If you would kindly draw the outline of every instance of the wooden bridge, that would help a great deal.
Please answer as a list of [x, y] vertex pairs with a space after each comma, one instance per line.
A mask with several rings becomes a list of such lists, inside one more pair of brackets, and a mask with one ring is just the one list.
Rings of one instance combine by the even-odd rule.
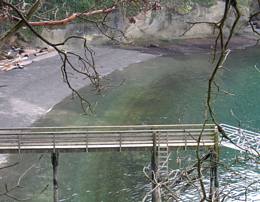
[[[58, 173], [57, 175], [59, 154], [61, 152], [83, 152], [102, 151], [147, 150], [152, 151], [151, 163], [151, 167], [154, 179], [168, 180], [168, 163], [169, 151], [175, 148], [198, 147], [210, 147], [216, 151], [217, 147], [220, 143], [218, 137], [218, 132], [214, 124], [208, 124], [204, 125], [200, 124], [180, 124], [178, 125], [139, 125], [117, 126], [90, 126], [68, 127], [38, 127], [16, 128], [4, 128], [0, 129], [0, 153], [45, 152], [50, 152], [53, 169], [53, 201], [58, 201]], [[259, 140], [260, 134], [248, 131], [223, 124], [220, 126], [231, 139], [243, 149], [248, 143], [252, 143], [254, 151], [259, 151]], [[211, 170], [217, 177], [217, 166], [212, 166]], [[217, 162], [217, 157], [211, 154], [212, 162]], [[230, 146], [229, 142], [224, 141], [224, 146], [235, 148]], [[152, 196], [156, 198], [156, 194]], [[248, 146], [245, 148], [248, 150]], [[258, 156], [260, 154], [256, 152]]]
[[17, 128], [8, 128], [0, 129], [0, 153], [36, 152], [52, 152], [56, 151], [63, 152], [80, 152], [84, 151], [88, 152], [102, 150], [113, 150], [117, 151], [128, 150], [145, 150], [153, 148], [153, 138], [156, 137], [156, 142], [157, 146], [170, 148], [177, 147], [194, 147], [198, 146], [198, 140], [201, 136], [199, 146], [213, 146], [216, 142], [216, 132], [215, 125], [209, 124], [204, 126], [201, 124], [184, 124], [182, 125], [140, 125], [118, 126], [93, 126], [71, 127], [39, 127]]

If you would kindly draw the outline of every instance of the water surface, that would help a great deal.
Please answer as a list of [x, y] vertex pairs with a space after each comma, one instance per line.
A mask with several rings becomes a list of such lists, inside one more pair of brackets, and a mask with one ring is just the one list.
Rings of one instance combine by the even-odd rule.
[[[208, 78], [213, 68], [209, 60], [209, 55], [205, 54], [177, 55], [165, 57], [159, 57], [142, 63], [131, 65], [123, 71], [116, 71], [107, 77], [104, 92], [99, 96], [88, 87], [81, 90], [82, 95], [87, 96], [90, 101], [95, 104], [95, 115], [83, 115], [78, 99], [67, 98], [59, 104], [50, 112], [35, 124], [45, 126], [90, 125], [152, 124], [200, 123], [204, 120], [205, 100]], [[125, 202], [140, 201], [149, 189], [149, 185], [142, 172], [143, 167], [150, 162], [150, 152], [127, 152], [117, 153], [104, 153], [61, 154], [60, 177], [61, 201], [103, 202]], [[238, 119], [243, 127], [259, 131], [260, 121], [260, 107], [259, 103], [260, 97], [260, 61], [258, 48], [252, 48], [245, 50], [233, 51], [224, 68], [220, 70], [216, 83], [221, 86], [222, 91], [214, 93], [216, 119], [222, 122], [238, 126]], [[229, 166], [238, 173], [228, 173], [222, 167], [220, 172], [223, 186], [225, 181], [231, 182], [232, 177], [234, 186], [232, 196], [239, 195], [232, 201], [244, 200], [245, 193], [237, 189], [254, 180], [259, 180], [259, 167], [252, 161], [247, 161], [246, 164], [236, 163], [238, 152], [224, 148], [220, 161]], [[50, 185], [46, 193], [31, 201], [52, 201], [51, 195], [51, 173], [49, 156], [45, 155], [39, 164], [25, 181], [27, 190], [21, 193], [29, 193], [36, 188], [31, 184], [36, 184], [38, 190], [46, 184]], [[193, 157], [188, 151], [175, 151], [172, 156], [171, 167], [178, 168], [176, 161], [177, 156], [191, 162]], [[248, 195], [251, 201], [257, 201], [257, 192], [254, 186]], [[36, 157], [23, 156], [28, 164]], [[195, 199], [187, 197], [185, 201], [192, 201]], [[22, 170], [22, 165], [17, 172]], [[245, 156], [241, 155], [240, 160]], [[239, 178], [241, 174], [244, 178]]]

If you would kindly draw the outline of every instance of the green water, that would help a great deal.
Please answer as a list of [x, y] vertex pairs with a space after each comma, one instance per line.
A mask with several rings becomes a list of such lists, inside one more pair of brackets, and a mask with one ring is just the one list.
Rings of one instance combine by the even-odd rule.
[[201, 121], [203, 117], [203, 101], [205, 93], [206, 81], [209, 74], [209, 64], [207, 60], [207, 56], [198, 55], [191, 60], [191, 56], [165, 57], [156, 58], [147, 62], [133, 65], [123, 71], [117, 71], [111, 74], [107, 79], [108, 81], [106, 90], [101, 96], [97, 95], [91, 95], [91, 89], [85, 88], [82, 93], [88, 95], [89, 100], [93, 103], [97, 102], [95, 114], [91, 116], [80, 116], [82, 110], [79, 104], [69, 98], [65, 100], [60, 104], [40, 122], [44, 124], [53, 125], [62, 125], [66, 124], [79, 125], [121, 124], [141, 124], [170, 123], [185, 122], [192, 123]]
[[[209, 63], [209, 55], [205, 54], [192, 55], [177, 55], [165, 57], [159, 57], [146, 62], [132, 65], [122, 71], [116, 71], [106, 78], [106, 87], [102, 95], [96, 95], [88, 86], [80, 92], [88, 97], [92, 103], [96, 103], [95, 114], [87, 116], [83, 115], [78, 100], [67, 98], [35, 124], [45, 126], [86, 125], [153, 124], [196, 123], [203, 122], [207, 81], [213, 66]], [[140, 201], [149, 189], [149, 185], [142, 172], [143, 166], [148, 164], [150, 159], [150, 152], [124, 152], [120, 153], [97, 153], [61, 154], [60, 177], [60, 195], [61, 201], [90, 202], [125, 202]], [[217, 119], [222, 122], [237, 125], [237, 120], [231, 112], [241, 121], [242, 127], [259, 131], [260, 125], [260, 71], [259, 48], [251, 48], [232, 52], [224, 69], [220, 71], [217, 82], [223, 90], [231, 92], [233, 95], [221, 94], [216, 97], [215, 110]], [[49, 156], [45, 155], [31, 176], [25, 179], [25, 184], [36, 184], [38, 190], [46, 184], [50, 184], [46, 192], [33, 201], [52, 201], [51, 194], [51, 172]], [[225, 148], [221, 158], [224, 163], [232, 165], [232, 169], [239, 171], [245, 176], [248, 172], [252, 178], [259, 178], [259, 167], [253, 162], [247, 162], [244, 166], [234, 163], [237, 152]], [[176, 168], [176, 151], [172, 157], [171, 167]], [[221, 173], [223, 179], [231, 177], [222, 169]], [[185, 151], [179, 151], [180, 158], [185, 158]], [[24, 156], [26, 162], [30, 162], [33, 157]], [[256, 198], [257, 191], [253, 190], [251, 198]], [[242, 179], [238, 178], [233, 182], [236, 183]], [[185, 201], [194, 201], [192, 198]], [[39, 177], [34, 177], [35, 172]], [[33, 188], [29, 186], [29, 192]], [[26, 190], [21, 193], [26, 193]]]

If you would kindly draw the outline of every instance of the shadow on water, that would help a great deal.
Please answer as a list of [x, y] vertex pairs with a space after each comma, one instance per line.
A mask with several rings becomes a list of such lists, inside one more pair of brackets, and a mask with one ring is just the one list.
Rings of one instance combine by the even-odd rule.
[[[106, 88], [101, 95], [97, 95], [87, 87], [79, 91], [93, 103], [97, 103], [95, 113], [87, 116], [83, 115], [78, 100], [69, 97], [57, 105], [44, 117], [34, 124], [40, 126], [89, 125], [151, 124], [195, 123], [199, 123], [203, 120], [204, 112], [204, 103], [206, 94], [207, 80], [212, 69], [207, 55], [182, 55], [171, 57], [159, 57], [146, 62], [132, 65], [122, 71], [115, 71], [106, 78]], [[61, 154], [60, 177], [61, 201], [77, 201], [91, 202], [95, 201], [114, 202], [140, 201], [149, 187], [142, 171], [143, 166], [150, 162], [150, 152], [130, 152], [114, 153], [105, 153]], [[259, 107], [260, 87], [259, 83], [260, 73], [253, 67], [260, 65], [258, 54], [259, 49], [248, 49], [234, 52], [228, 60], [225, 69], [221, 70], [217, 81], [226, 91], [230, 91], [235, 95], [229, 96], [225, 92], [217, 96], [216, 106], [217, 118], [224, 122], [237, 125], [236, 119], [230, 113], [231, 109], [242, 122], [242, 127], [258, 129], [260, 124]], [[35, 183], [42, 186], [51, 182], [50, 156], [45, 155], [39, 166], [34, 171], [31, 178], [25, 179], [26, 189], [32, 190]], [[226, 163], [227, 158], [232, 166], [238, 153], [231, 150], [223, 150], [222, 161]], [[51, 184], [46, 192], [33, 201], [51, 201]], [[252, 176], [256, 176], [259, 172], [255, 167], [250, 168], [237, 165], [233, 167], [246, 173], [248, 168]], [[176, 151], [172, 157], [171, 166], [177, 167], [176, 162], [177, 155]], [[23, 157], [28, 164], [33, 159], [32, 155]], [[194, 157], [190, 156], [184, 158], [189, 161]], [[180, 154], [185, 152], [179, 151]]]

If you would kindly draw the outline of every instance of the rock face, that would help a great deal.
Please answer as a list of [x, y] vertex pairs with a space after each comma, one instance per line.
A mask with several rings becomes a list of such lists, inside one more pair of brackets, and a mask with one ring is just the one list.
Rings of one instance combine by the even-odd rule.
[[251, 0], [250, 5], [250, 14], [254, 16], [252, 19], [253, 25], [254, 25], [256, 29], [260, 29], [260, 14], [256, 15], [255, 14], [259, 12], [260, 6], [260, 1], [257, 1]]
[[[161, 10], [143, 12], [132, 18], [127, 19], [122, 13], [120, 9], [115, 11], [109, 15], [109, 26], [114, 27], [118, 29], [123, 30], [127, 38], [127, 42], [143, 42], [156, 43], [161, 40], [169, 41], [175, 39], [203, 38], [208, 37], [213, 37], [217, 33], [213, 26], [205, 23], [199, 23], [193, 26], [189, 23], [200, 22], [219, 22], [224, 12], [225, 4], [225, 0], [211, 0], [212, 4], [208, 5], [199, 4], [193, 2], [207, 2], [209, 1], [195, 0], [186, 1], [194, 3], [182, 8], [174, 5], [174, 2], [185, 2], [181, 0], [164, 0], [165, 4], [161, 4]], [[43, 30], [42, 35], [49, 40], [53, 42], [60, 42], [70, 35], [74, 35], [85, 36], [88, 42], [97, 41], [101, 43], [106, 42], [107, 38], [94, 27], [88, 24], [76, 24], [67, 25], [66, 27], [61, 27]], [[251, 33], [251, 29], [245, 29], [248, 24], [249, 15], [253, 13], [253, 11], [258, 9], [258, 5], [255, 0], [238, 0], [239, 4], [239, 9], [241, 13], [241, 17], [239, 23], [236, 33], [247, 35]], [[234, 20], [234, 12], [231, 13], [226, 23], [224, 29], [224, 34], [228, 33]], [[118, 40], [126, 40], [122, 36], [120, 32], [114, 33], [109, 31], [107, 34], [114, 37]], [[253, 21], [257, 28], [260, 27], [257, 19]], [[37, 45], [42, 46], [42, 43], [36, 42]]]
[[[260, 7], [260, 2], [256, 0], [251, 0], [249, 3], [250, 13], [253, 14], [259, 11]], [[255, 20], [260, 20], [260, 15], [257, 15], [255, 18]]]
[[[126, 36], [131, 40], [141, 39], [148, 40], [154, 39], [163, 40], [169, 40], [178, 38], [195, 38], [212, 37], [214, 34], [214, 30], [213, 26], [208, 24], [202, 23], [197, 24], [191, 27], [190, 22], [218, 22], [221, 18], [224, 12], [225, 4], [223, 1], [217, 1], [216, 4], [209, 7], [205, 7], [195, 4], [189, 13], [183, 14], [178, 13], [172, 8], [168, 7], [164, 7], [159, 11], [149, 11], [145, 14], [140, 14], [135, 17], [136, 23], [130, 24], [126, 30]], [[249, 8], [244, 6], [240, 5], [240, 11], [242, 15], [240, 22], [241, 24], [239, 31], [243, 30], [243, 26], [245, 27], [249, 14]], [[231, 15], [229, 20], [228, 20], [224, 31], [227, 32], [229, 29], [234, 18], [235, 17]]]
[[[91, 32], [92, 33], [91, 27], [83, 24], [78, 23], [80, 24], [70, 24], [65, 26], [53, 27], [43, 29], [41, 35], [48, 40], [53, 43], [57, 43], [62, 42], [68, 37], [72, 35], [79, 36], [81, 36], [85, 33]], [[42, 40], [36, 39], [35, 43], [37, 46], [44, 47], [47, 45], [41, 41]]]

